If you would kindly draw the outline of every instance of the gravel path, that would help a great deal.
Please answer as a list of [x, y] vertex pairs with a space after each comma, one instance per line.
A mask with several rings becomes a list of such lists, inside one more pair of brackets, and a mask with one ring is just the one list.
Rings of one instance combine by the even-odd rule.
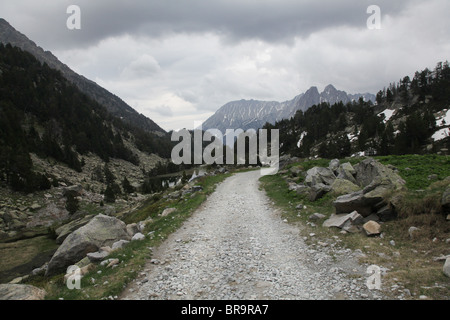
[[279, 300], [296, 299], [381, 299], [379, 291], [367, 289], [366, 280], [369, 275], [365, 274], [367, 267], [357, 264], [355, 254], [348, 249], [340, 249], [333, 243], [310, 246], [306, 245], [297, 227], [284, 222], [263, 191], [258, 189], [259, 170], [235, 175], [222, 182], [208, 199], [177, 232], [173, 234], [158, 248], [154, 252], [153, 259], [149, 261], [140, 276], [125, 289], [120, 299], [145, 299], [231, 300], [238, 299]]

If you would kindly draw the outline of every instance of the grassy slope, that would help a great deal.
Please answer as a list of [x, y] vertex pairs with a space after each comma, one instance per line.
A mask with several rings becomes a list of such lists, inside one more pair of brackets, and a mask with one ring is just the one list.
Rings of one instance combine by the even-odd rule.
[[[432, 258], [449, 254], [447, 240], [450, 236], [450, 227], [440, 209], [440, 200], [444, 189], [448, 182], [443, 180], [450, 175], [449, 157], [430, 155], [425, 156], [410, 155], [404, 156], [380, 157], [380, 162], [393, 165], [399, 170], [399, 174], [405, 179], [409, 190], [402, 195], [402, 215], [396, 220], [382, 224], [382, 237], [369, 238], [362, 234], [341, 234], [338, 229], [321, 228], [322, 220], [312, 225], [307, 218], [315, 212], [323, 213], [328, 216], [335, 211], [332, 205], [334, 198], [328, 195], [316, 202], [311, 202], [289, 190], [285, 178], [289, 177], [296, 181], [303, 181], [302, 177], [297, 177], [289, 168], [300, 167], [305, 171], [315, 166], [328, 166], [329, 160], [325, 159], [301, 162], [288, 166], [288, 172], [274, 176], [266, 176], [261, 179], [261, 185], [276, 204], [284, 209], [284, 217], [290, 222], [299, 222], [308, 243], [314, 243], [321, 240], [328, 240], [334, 237], [344, 247], [361, 250], [366, 256], [360, 259], [362, 263], [376, 264], [390, 269], [383, 279], [383, 287], [387, 288], [395, 284], [410, 290], [413, 299], [423, 295], [435, 299], [449, 299], [450, 295], [449, 279], [442, 272], [443, 262], [436, 262]], [[412, 240], [409, 236], [408, 229], [412, 226], [420, 228]], [[437, 180], [428, 180], [430, 174], [437, 174]], [[354, 164], [360, 161], [353, 159], [347, 159], [340, 162], [349, 161]], [[301, 210], [295, 209], [300, 203], [304, 206]], [[394, 292], [387, 290], [388, 294], [395, 298]], [[313, 238], [307, 236], [312, 232], [316, 233]], [[393, 239], [395, 245], [391, 244]]]

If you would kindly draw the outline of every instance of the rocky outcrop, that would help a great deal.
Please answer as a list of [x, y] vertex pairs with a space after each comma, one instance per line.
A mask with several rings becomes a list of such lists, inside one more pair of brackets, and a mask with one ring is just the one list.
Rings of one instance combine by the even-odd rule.
[[362, 216], [366, 217], [374, 213], [378, 215], [382, 221], [388, 220], [395, 216], [394, 206], [387, 200], [392, 193], [403, 188], [406, 182], [391, 169], [370, 158], [363, 161], [359, 164], [355, 166], [356, 176], [356, 182], [364, 189], [338, 197], [333, 203], [337, 214], [348, 213], [357, 210]]
[[55, 253], [50, 261], [46, 272], [46, 276], [51, 276], [64, 271], [69, 266], [79, 261], [89, 253], [98, 251], [100, 247], [110, 246], [117, 241], [122, 240], [131, 240], [127, 231], [125, 223], [118, 219], [100, 214], [93, 218], [89, 223], [70, 234], [64, 241]]
[[354, 168], [356, 172], [356, 178], [357, 184], [362, 187], [366, 187], [374, 183], [374, 181], [382, 181], [385, 185], [389, 185], [393, 189], [400, 189], [404, 187], [405, 181], [396, 173], [391, 169], [372, 158], [368, 158], [357, 164]]
[[321, 183], [326, 185], [330, 185], [335, 181], [336, 177], [332, 170], [328, 168], [319, 167], [315, 167], [307, 171], [307, 174], [304, 182], [306, 185], [311, 187], [317, 184]]
[[46, 291], [42, 289], [30, 285], [14, 284], [0, 284], [0, 300], [43, 300], [46, 295]]

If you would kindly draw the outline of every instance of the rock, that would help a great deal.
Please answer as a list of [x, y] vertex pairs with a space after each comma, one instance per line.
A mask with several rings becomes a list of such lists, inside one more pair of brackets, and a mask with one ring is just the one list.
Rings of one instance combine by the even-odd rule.
[[408, 231], [409, 236], [412, 240], [414, 237], [414, 233], [415, 233], [421, 229], [418, 228], [413, 226], [409, 228]]
[[56, 229], [55, 232], [58, 237], [57, 236], [56, 242], [57, 244], [61, 244], [72, 232], [87, 224], [91, 220], [92, 220], [94, 216], [93, 215], [89, 215], [75, 220], [74, 220]]
[[320, 220], [325, 218], [326, 216], [322, 214], [318, 213], [316, 213], [312, 214], [310, 217], [309, 215], [309, 220], [314, 221]]
[[64, 271], [64, 269], [78, 261], [87, 255], [88, 253], [97, 251], [100, 247], [112, 245], [115, 242], [122, 239], [125, 240], [131, 240], [127, 232], [125, 223], [116, 218], [100, 214], [95, 217], [86, 225], [78, 229], [68, 236], [57, 250], [50, 261], [46, 274], [46, 276], [51, 276]]
[[355, 210], [359, 212], [364, 217], [366, 217], [373, 213], [377, 213], [384, 222], [395, 216], [395, 211], [393, 207], [388, 205], [386, 198], [388, 196], [393, 192], [395, 187], [386, 179], [375, 178], [371, 183], [362, 190], [340, 196], [332, 203], [336, 209], [336, 213], [338, 214], [351, 212]]
[[48, 267], [48, 263], [45, 263], [44, 265], [38, 268], [33, 269], [31, 273], [32, 276], [40, 275], [44, 275]]
[[362, 217], [357, 211], [355, 211], [349, 214], [332, 214], [329, 219], [325, 220], [323, 224], [324, 227], [332, 227], [341, 228], [341, 229], [345, 227], [349, 228], [351, 226], [348, 224], [346, 225], [347, 222], [350, 221], [350, 224], [354, 225], [361, 224], [363, 218]]
[[315, 185], [319, 183], [322, 183], [327, 185], [331, 185], [334, 181], [336, 177], [332, 170], [329, 169], [329, 168], [315, 167], [307, 171], [307, 175], [305, 179], [305, 184], [310, 187]]
[[35, 203], [34, 203], [30, 206], [30, 209], [34, 211], [35, 210], [37, 210], [41, 208], [41, 206], [39, 204]]
[[331, 191], [331, 187], [322, 183], [317, 183], [310, 188], [309, 193], [309, 199], [312, 203], [313, 202], [321, 198], [326, 194]]
[[154, 219], [150, 218], [145, 219], [147, 220], [141, 221], [138, 223], [139, 231], [139, 232], [143, 233], [144, 229], [145, 229], [146, 225], [153, 222], [153, 220]]
[[116, 250], [123, 248], [125, 245], [129, 243], [129, 241], [125, 240], [120, 240], [118, 241], [114, 243], [113, 242], [112, 249], [113, 251]]
[[84, 191], [82, 186], [80, 185], [74, 185], [67, 187], [63, 187], [62, 192], [63, 190], [63, 195], [65, 196], [70, 193], [71, 194], [75, 196], [80, 196], [84, 194]]
[[310, 187], [309, 187], [305, 185], [297, 185], [296, 189], [296, 193], [299, 195], [309, 195], [310, 191]]
[[145, 235], [144, 235], [141, 233], [136, 233], [132, 238], [131, 240], [134, 241], [139, 240], [143, 240], [145, 239]]
[[203, 187], [199, 186], [193, 186], [191, 189], [193, 193], [203, 191]]
[[364, 198], [364, 194], [362, 190], [356, 192], [341, 196], [340, 196], [333, 202], [333, 206], [334, 206], [336, 210], [336, 214], [340, 214], [347, 213], [357, 210], [361, 215], [366, 216], [370, 215], [372, 212], [372, 206], [377, 203], [370, 203]]
[[45, 290], [29, 285], [15, 284], [0, 284], [0, 300], [42, 300], [45, 298], [46, 292]]
[[127, 232], [130, 237], [133, 237], [136, 233], [140, 232], [140, 230], [138, 224], [134, 223], [127, 225], [126, 228]]
[[339, 159], [334, 159], [330, 161], [328, 169], [329, 168], [331, 171], [335, 172], [339, 169], [340, 163]]
[[348, 162], [346, 163], [344, 163], [339, 167], [338, 172], [337, 178], [347, 180], [355, 184], [357, 184], [357, 182], [354, 176], [356, 175], [356, 171], [352, 165]]
[[119, 264], [120, 262], [120, 260], [118, 259], [114, 259], [112, 260], [111, 260], [107, 266], [107, 268], [112, 267]]
[[406, 182], [396, 173], [391, 169], [372, 158], [368, 158], [357, 164], [354, 168], [356, 172], [356, 181], [361, 187], [365, 187], [369, 185], [376, 179], [387, 181], [394, 189], [399, 189], [403, 188]]
[[166, 209], [162, 212], [160, 216], [163, 217], [165, 217], [176, 211], [176, 208], [168, 208]]
[[105, 258], [111, 253], [106, 250], [98, 250], [100, 251], [89, 253], [87, 255], [88, 259], [92, 262], [94, 263], [99, 262], [105, 259]]
[[331, 190], [333, 194], [338, 196], [352, 193], [360, 190], [361, 188], [354, 183], [348, 180], [340, 178], [337, 178], [333, 183], [331, 186]]
[[[387, 221], [391, 219], [395, 216], [395, 211], [390, 204], [385, 204], [377, 211], [376, 216], [383, 221]], [[384, 203], [385, 202], [381, 203], [384, 204]]]
[[363, 223], [365, 223], [369, 221], [373, 221], [378, 222], [380, 221], [380, 219], [377, 214], [372, 214], [368, 216], [363, 219]]
[[368, 236], [372, 236], [379, 235], [381, 231], [381, 226], [377, 222], [370, 220], [372, 221], [369, 221], [363, 225], [363, 229], [366, 233]]

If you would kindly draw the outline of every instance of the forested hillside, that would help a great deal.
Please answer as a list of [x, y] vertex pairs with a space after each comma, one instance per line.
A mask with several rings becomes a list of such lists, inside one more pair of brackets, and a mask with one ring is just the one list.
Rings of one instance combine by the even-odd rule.
[[450, 104], [450, 70], [448, 62], [440, 62], [433, 71], [426, 69], [420, 72], [416, 72], [412, 81], [408, 76], [378, 92], [376, 105], [361, 99], [346, 104], [340, 103], [331, 105], [327, 103], [316, 105], [304, 112], [298, 111], [293, 118], [278, 122], [274, 125], [266, 124], [265, 129], [276, 128], [280, 129], [281, 151], [302, 157], [317, 156], [328, 158], [340, 158], [360, 153], [384, 155], [394, 154], [399, 155], [416, 153], [439, 152], [443, 147], [446, 151], [450, 145], [448, 115]]
[[83, 164], [83, 155], [90, 153], [96, 154], [107, 163], [110, 158], [119, 158], [138, 165], [140, 160], [127, 146], [125, 141], [131, 143], [140, 150], [149, 153], [154, 153], [164, 158], [170, 157], [171, 142], [168, 136], [160, 137], [128, 124], [113, 116], [101, 105], [89, 98], [63, 77], [61, 73], [38, 61], [29, 53], [15, 47], [0, 44], [0, 181], [7, 184], [17, 191], [29, 191], [50, 188], [50, 181], [43, 175], [35, 174], [32, 169], [31, 152], [43, 158], [50, 157], [67, 164], [71, 168], [81, 172]]

